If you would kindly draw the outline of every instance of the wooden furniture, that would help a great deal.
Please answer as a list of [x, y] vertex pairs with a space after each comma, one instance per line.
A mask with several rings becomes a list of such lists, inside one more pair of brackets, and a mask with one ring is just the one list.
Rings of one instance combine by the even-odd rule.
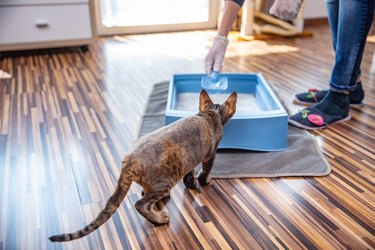
[[[266, 1], [262, 0], [246, 0], [243, 6], [242, 14], [241, 27], [241, 36], [249, 36], [263, 34], [271, 34], [288, 37], [296, 35], [303, 32], [304, 18], [304, 4], [302, 7], [300, 12], [295, 20], [293, 20], [292, 24], [286, 21], [281, 20], [272, 16], [268, 14], [268, 10], [264, 12]], [[261, 21], [256, 23], [255, 19], [256, 18]]]
[[22, 50], [74, 46], [82, 46], [83, 50], [87, 50], [87, 45], [93, 40], [93, 28], [91, 20], [92, 14], [91, 5], [89, 0], [2, 0], [0, 3], [0, 52], [14, 50]]

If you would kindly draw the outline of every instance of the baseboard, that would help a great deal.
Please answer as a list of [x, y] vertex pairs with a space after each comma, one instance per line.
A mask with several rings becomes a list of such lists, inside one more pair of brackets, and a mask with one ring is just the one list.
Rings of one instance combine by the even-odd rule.
[[304, 24], [305, 26], [314, 25], [328, 25], [328, 18], [326, 17], [322, 17], [320, 18], [316, 18], [306, 19], [304, 20]]

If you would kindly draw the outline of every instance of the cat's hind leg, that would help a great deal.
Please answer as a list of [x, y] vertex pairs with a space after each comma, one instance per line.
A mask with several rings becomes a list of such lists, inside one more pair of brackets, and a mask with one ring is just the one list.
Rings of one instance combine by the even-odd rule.
[[164, 189], [166, 190], [155, 192], [154, 192], [147, 194], [141, 198], [141, 199], [136, 202], [135, 206], [138, 212], [148, 220], [155, 225], [161, 225], [165, 224], [169, 222], [169, 215], [167, 211], [155, 211], [154, 207], [156, 202], [158, 202], [170, 192], [170, 189]]
[[[162, 198], [170, 198], [171, 194], [170, 191]], [[142, 190], [141, 195], [144, 196], [147, 194]]]
[[171, 194], [171, 190], [169, 190], [167, 194], [164, 194], [166, 195], [162, 197], [164, 198], [170, 198]]

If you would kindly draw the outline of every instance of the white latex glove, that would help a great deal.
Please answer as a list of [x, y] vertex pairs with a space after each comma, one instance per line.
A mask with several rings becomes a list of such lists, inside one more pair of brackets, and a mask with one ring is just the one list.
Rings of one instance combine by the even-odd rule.
[[210, 74], [212, 70], [219, 72], [221, 71], [224, 58], [227, 46], [229, 42], [228, 38], [219, 35], [215, 37], [215, 38], [212, 46], [205, 58], [205, 70], [208, 76]]
[[270, 14], [274, 15], [279, 18], [283, 20], [291, 21], [295, 19], [297, 16], [301, 8], [303, 1], [304, 0], [275, 0], [275, 1], [269, 10]]

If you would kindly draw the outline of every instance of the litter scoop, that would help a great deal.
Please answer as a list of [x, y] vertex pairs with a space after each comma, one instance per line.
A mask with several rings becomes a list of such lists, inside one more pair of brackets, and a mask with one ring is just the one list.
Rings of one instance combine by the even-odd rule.
[[228, 86], [228, 79], [227, 77], [219, 76], [219, 73], [216, 71], [212, 71], [210, 75], [211, 76], [203, 76], [201, 82], [201, 87], [205, 89], [216, 90], [226, 90]]

